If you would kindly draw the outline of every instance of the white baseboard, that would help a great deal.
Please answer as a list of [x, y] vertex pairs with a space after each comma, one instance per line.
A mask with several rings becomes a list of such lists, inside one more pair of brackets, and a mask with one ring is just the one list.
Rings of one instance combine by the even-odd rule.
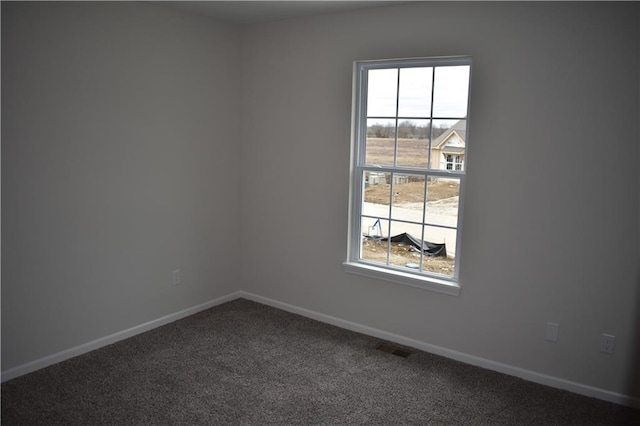
[[215, 306], [241, 297], [241, 292], [236, 292], [204, 303], [145, 323], [110, 335], [39, 359], [1, 372], [1, 381], [4, 382], [23, 375], [72, 358], [128, 338], [197, 313]]
[[243, 298], [277, 308], [346, 329], [418, 349], [424, 351], [462, 362], [524, 379], [529, 381], [572, 392], [578, 394], [640, 409], [640, 399], [575, 382], [555, 377], [478, 357], [413, 339], [303, 308], [299, 307], [244, 291], [237, 291], [207, 302], [107, 336], [1, 372], [1, 381], [4, 382], [23, 375], [86, 353], [175, 321], [226, 302], [239, 298]]
[[640, 399], [579, 383], [547, 375], [478, 357], [395, 334], [313, 311], [243, 291], [239, 291], [239, 297], [254, 301], [339, 327], [407, 346], [479, 367], [521, 378], [536, 383], [572, 392], [578, 394], [640, 409]]

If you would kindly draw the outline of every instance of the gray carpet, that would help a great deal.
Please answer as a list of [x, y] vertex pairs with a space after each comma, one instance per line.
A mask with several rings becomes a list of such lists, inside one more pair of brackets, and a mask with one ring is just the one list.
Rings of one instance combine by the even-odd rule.
[[379, 340], [246, 300], [238, 299], [151, 331], [2, 384], [2, 425], [98, 425], [353, 424], [514, 425], [607, 425], [640, 424], [640, 411], [554, 389], [418, 351], [405, 358], [376, 349]]

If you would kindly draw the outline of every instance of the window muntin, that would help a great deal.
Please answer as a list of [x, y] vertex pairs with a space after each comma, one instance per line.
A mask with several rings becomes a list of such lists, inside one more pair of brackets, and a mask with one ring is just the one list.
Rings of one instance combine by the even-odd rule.
[[375, 266], [391, 274], [412, 275], [428, 280], [432, 278], [456, 284], [458, 280], [459, 256], [457, 250], [461, 234], [461, 196], [464, 187], [468, 107], [471, 60], [467, 57], [455, 58], [360, 62], [356, 64], [357, 81], [352, 212], [348, 263]]

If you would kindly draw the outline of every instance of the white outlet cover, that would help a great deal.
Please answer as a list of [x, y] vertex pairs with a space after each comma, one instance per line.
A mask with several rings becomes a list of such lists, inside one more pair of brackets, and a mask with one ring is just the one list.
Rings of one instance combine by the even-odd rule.
[[609, 354], [613, 353], [614, 346], [615, 342], [615, 336], [607, 334], [603, 334], [602, 337], [601, 342], [601, 346], [600, 351], [604, 353], [609, 353]]
[[550, 341], [557, 342], [559, 337], [559, 324], [550, 322], [548, 322], [547, 325], [546, 334], [545, 339]]

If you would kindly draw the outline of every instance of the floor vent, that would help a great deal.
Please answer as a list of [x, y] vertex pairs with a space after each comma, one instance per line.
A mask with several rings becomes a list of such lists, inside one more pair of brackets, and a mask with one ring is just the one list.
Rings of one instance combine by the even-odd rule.
[[387, 343], [382, 343], [375, 348], [378, 350], [388, 353], [405, 358], [414, 353], [400, 348], [391, 344]]

